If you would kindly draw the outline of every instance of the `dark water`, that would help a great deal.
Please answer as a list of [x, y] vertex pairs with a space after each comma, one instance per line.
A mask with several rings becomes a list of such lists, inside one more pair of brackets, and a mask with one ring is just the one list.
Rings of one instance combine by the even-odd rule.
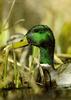
[[65, 89], [51, 89], [51, 88], [47, 90], [40, 94], [37, 94], [31, 93], [31, 91], [27, 89], [24, 89], [18, 90], [19, 89], [15, 90], [1, 90], [0, 93], [0, 100], [71, 100], [71, 89], [63, 88]]

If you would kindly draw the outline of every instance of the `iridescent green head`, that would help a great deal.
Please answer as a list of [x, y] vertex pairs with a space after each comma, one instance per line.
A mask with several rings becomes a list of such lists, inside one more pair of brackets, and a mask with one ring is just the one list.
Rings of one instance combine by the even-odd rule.
[[54, 55], [55, 41], [53, 33], [50, 28], [46, 25], [37, 25], [33, 27], [27, 32], [28, 33], [24, 36], [19, 37], [19, 41], [12, 43], [12, 44], [11, 48], [13, 45], [13, 48], [17, 48], [26, 46], [30, 44], [31, 45], [32, 45], [36, 46], [40, 48], [40, 64], [48, 64], [53, 65], [54, 59]]
[[54, 55], [55, 41], [53, 33], [50, 28], [46, 25], [37, 25], [33, 27], [28, 31], [27, 36], [28, 42], [32, 45], [34, 45], [40, 48], [40, 63], [43, 64], [47, 64], [47, 63], [51, 65], [53, 65], [54, 59]]

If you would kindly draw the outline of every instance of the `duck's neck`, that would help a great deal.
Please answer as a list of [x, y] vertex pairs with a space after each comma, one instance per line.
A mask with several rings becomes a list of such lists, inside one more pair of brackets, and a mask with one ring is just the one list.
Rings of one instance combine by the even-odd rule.
[[53, 65], [53, 55], [55, 54], [51, 54], [54, 52], [49, 52], [51, 51], [47, 48], [44, 48], [40, 47], [40, 64], [46, 64]]

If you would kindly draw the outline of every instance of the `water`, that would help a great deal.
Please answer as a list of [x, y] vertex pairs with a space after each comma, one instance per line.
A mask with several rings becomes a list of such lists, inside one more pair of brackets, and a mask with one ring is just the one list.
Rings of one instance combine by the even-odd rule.
[[30, 89], [24, 89], [10, 90], [1, 90], [0, 93], [0, 100], [71, 100], [71, 89], [69, 88], [62, 88], [58, 89], [52, 88], [50, 88], [48, 89], [42, 93], [40, 94], [35, 94], [30, 91]]

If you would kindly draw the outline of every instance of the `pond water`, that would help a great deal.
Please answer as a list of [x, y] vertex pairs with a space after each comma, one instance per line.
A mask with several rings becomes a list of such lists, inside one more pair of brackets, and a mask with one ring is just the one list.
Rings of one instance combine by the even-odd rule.
[[34, 94], [29, 91], [29, 89], [23, 89], [17, 90], [19, 89], [15, 90], [1, 90], [0, 93], [0, 100], [71, 100], [71, 89], [70, 88], [66, 88], [54, 89], [51, 88], [47, 90], [40, 94]]

